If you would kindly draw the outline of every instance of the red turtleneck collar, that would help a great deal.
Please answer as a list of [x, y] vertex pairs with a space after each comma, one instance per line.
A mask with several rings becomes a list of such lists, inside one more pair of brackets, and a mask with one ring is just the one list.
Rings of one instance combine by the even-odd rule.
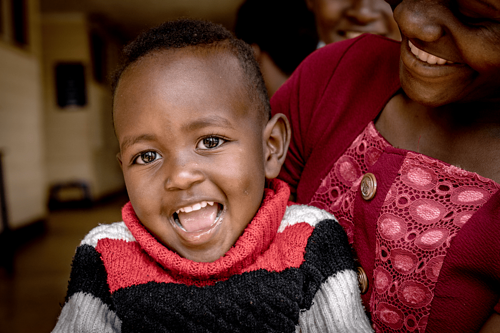
[[216, 280], [225, 279], [233, 275], [242, 273], [247, 267], [253, 263], [259, 255], [268, 249], [275, 237], [285, 212], [290, 192], [287, 184], [277, 179], [270, 180], [264, 193], [264, 197], [260, 208], [243, 233], [238, 239], [234, 245], [225, 255], [214, 262], [195, 262], [182, 257], [167, 248], [146, 230], [137, 217], [130, 202], [125, 205], [122, 210], [122, 216], [126, 225], [141, 247], [149, 256], [166, 269], [170, 271], [173, 276], [184, 277], [190, 280]]

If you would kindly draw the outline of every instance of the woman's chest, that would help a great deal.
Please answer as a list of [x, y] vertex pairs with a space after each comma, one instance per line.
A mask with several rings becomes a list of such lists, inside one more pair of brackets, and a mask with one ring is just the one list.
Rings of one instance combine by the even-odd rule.
[[495, 182], [423, 155], [393, 148], [379, 134], [371, 122], [327, 173], [311, 200], [310, 204], [320, 207], [334, 214], [346, 231], [357, 252], [359, 260], [368, 275], [371, 284], [368, 293], [364, 296], [365, 306], [369, 306], [376, 327], [413, 330], [426, 325], [443, 263], [454, 239], [471, 218], [500, 189]]

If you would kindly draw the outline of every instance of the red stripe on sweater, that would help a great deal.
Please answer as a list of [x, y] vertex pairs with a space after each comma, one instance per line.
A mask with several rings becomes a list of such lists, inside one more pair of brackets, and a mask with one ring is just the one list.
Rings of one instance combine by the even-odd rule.
[[[203, 286], [212, 285], [219, 281], [226, 280], [230, 276], [262, 269], [279, 272], [291, 267], [298, 268], [304, 260], [305, 249], [308, 239], [314, 228], [306, 223], [298, 223], [286, 228], [283, 233], [278, 233], [268, 249], [263, 252], [254, 262], [246, 267], [242, 267], [238, 265], [231, 266], [223, 277], [214, 277], [202, 280], [196, 280], [189, 276], [174, 275], [167, 267], [163, 268], [142, 249], [137, 242], [127, 242], [122, 240], [106, 239], [99, 240], [95, 249], [100, 253], [108, 275], [108, 282], [111, 292], [124, 288], [149, 282], [159, 282]], [[190, 262], [195, 266], [202, 263]]]

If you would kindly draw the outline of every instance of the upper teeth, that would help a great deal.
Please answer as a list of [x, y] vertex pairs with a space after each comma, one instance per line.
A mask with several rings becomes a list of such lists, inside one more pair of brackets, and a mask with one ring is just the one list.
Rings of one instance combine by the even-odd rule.
[[198, 210], [207, 206], [208, 205], [213, 206], [214, 202], [206, 201], [202, 201], [202, 202], [194, 204], [195, 205], [183, 207], [181, 208], [176, 211], [177, 214], [181, 212], [186, 213], [187, 213]]
[[448, 63], [452, 64], [453, 62], [438, 57], [428, 53], [418, 48], [409, 41], [408, 41], [411, 52], [418, 58], [422, 61], [426, 62], [433, 65], [435, 64], [444, 65], [444, 64]]
[[363, 32], [351, 31], [346, 31], [345, 34], [346, 38], [349, 39], [357, 37], [361, 35], [362, 33]]

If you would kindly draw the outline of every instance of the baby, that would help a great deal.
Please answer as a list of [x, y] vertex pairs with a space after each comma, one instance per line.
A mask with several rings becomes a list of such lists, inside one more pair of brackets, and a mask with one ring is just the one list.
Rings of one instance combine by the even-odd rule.
[[118, 156], [130, 200], [122, 210], [123, 222], [99, 226], [88, 234], [77, 249], [73, 262], [67, 297], [54, 332], [371, 332], [370, 325], [361, 304], [355, 268], [345, 234], [333, 216], [317, 208], [289, 203], [289, 187], [276, 179], [287, 152], [290, 136], [289, 121], [281, 113], [270, 118], [270, 108], [266, 90], [251, 48], [220, 26], [201, 21], [181, 20], [163, 24], [142, 34], [125, 49], [127, 60], [115, 77], [113, 88], [113, 118], [120, 149]]

